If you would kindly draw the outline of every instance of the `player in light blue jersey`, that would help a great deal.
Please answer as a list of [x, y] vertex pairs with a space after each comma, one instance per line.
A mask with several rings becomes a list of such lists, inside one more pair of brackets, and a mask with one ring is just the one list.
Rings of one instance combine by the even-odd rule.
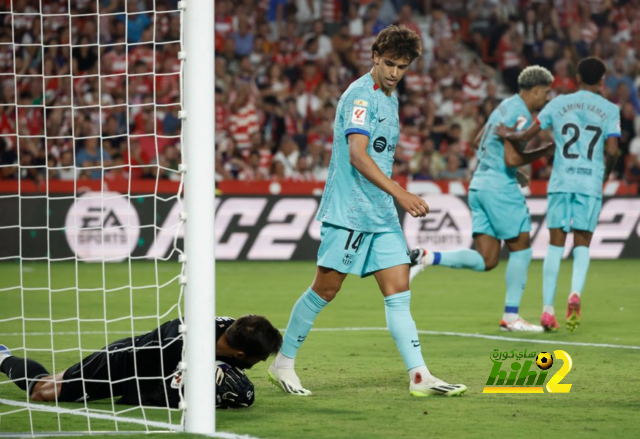
[[413, 60], [421, 56], [422, 50], [419, 35], [404, 27], [389, 26], [378, 35], [372, 47], [373, 69], [350, 85], [338, 103], [334, 127], [334, 140], [328, 176], [317, 218], [322, 223], [317, 272], [312, 284], [293, 307], [282, 348], [268, 372], [269, 380], [288, 394], [303, 396], [312, 394], [302, 386], [294, 368], [296, 354], [309, 332], [318, 313], [334, 299], [349, 273], [365, 276], [374, 276], [384, 297], [387, 325], [410, 375], [410, 393], [415, 396], [445, 395], [454, 396], [466, 392], [466, 386], [449, 384], [432, 376], [422, 356], [417, 329], [410, 311], [409, 268], [409, 254], [393, 200], [414, 217], [423, 217], [430, 211], [427, 203], [419, 197], [408, 192], [391, 180], [392, 164], [399, 133], [398, 101], [393, 92]]
[[608, 178], [618, 155], [618, 139], [621, 135], [619, 107], [598, 95], [603, 86], [606, 66], [599, 58], [589, 57], [579, 62], [577, 79], [581, 90], [574, 93], [560, 96], [551, 101], [538, 116], [537, 122], [524, 132], [516, 133], [502, 133], [506, 138], [516, 143], [525, 142], [537, 135], [539, 131], [552, 127], [556, 146], [553, 167], [548, 189], [547, 225], [550, 232], [550, 245], [543, 265], [543, 310], [541, 321], [544, 328], [555, 333], [559, 326], [555, 317], [554, 302], [560, 265], [568, 232], [573, 230], [574, 238], [572, 284], [567, 306], [566, 325], [571, 332], [580, 325], [581, 296], [585, 283], [590, 260], [589, 247], [598, 219], [602, 205], [602, 185]]
[[532, 252], [530, 246], [530, 217], [524, 196], [518, 187], [517, 167], [531, 162], [551, 152], [553, 144], [531, 151], [515, 148], [510, 142], [502, 140], [493, 130], [502, 124], [520, 130], [526, 129], [532, 122], [531, 112], [538, 111], [546, 104], [553, 76], [548, 70], [539, 66], [532, 66], [523, 70], [518, 78], [519, 93], [503, 101], [492, 113], [474, 142], [474, 147], [479, 148], [478, 166], [471, 181], [468, 200], [472, 215], [472, 230], [476, 250], [466, 249], [441, 252], [433, 252], [419, 248], [412, 251], [411, 280], [427, 265], [441, 265], [455, 268], [488, 271], [498, 266], [501, 240], [504, 240], [510, 252], [506, 273], [506, 291], [505, 308], [499, 328], [504, 331], [543, 332], [542, 326], [531, 324], [520, 317], [519, 308], [525, 285]]

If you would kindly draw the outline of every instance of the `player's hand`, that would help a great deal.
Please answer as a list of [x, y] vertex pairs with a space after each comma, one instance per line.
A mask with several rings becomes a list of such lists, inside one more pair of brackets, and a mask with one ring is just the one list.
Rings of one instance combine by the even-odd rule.
[[518, 183], [523, 188], [528, 186], [530, 182], [530, 176], [526, 173], [520, 169], [519, 168], [516, 172], [516, 176], [515, 176]]
[[416, 195], [409, 192], [405, 192], [402, 197], [398, 199], [399, 204], [413, 217], [425, 217], [429, 212], [429, 207], [427, 203], [420, 197]]
[[221, 408], [243, 408], [248, 407], [253, 404], [255, 397], [254, 385], [244, 373], [243, 371], [235, 367], [224, 364], [219, 364], [216, 369], [216, 407]]
[[502, 123], [500, 124], [494, 128], [494, 133], [498, 136], [503, 139], [507, 138], [508, 134], [515, 132], [515, 127], [508, 127]]

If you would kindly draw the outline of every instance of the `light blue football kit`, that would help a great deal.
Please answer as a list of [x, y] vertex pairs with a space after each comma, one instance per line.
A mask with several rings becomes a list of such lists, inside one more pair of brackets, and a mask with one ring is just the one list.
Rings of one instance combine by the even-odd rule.
[[[372, 75], [368, 73], [351, 84], [342, 96], [338, 104], [334, 126], [334, 140], [329, 172], [317, 218], [321, 223], [321, 242], [318, 254], [318, 266], [332, 269], [342, 273], [350, 273], [366, 276], [381, 270], [410, 262], [408, 249], [400, 225], [392, 196], [381, 190], [363, 176], [350, 162], [348, 139], [349, 134], [361, 134], [369, 137], [367, 153], [387, 177], [391, 177], [394, 156], [399, 134], [398, 100], [395, 96], [387, 96], [375, 83]], [[407, 290], [384, 298], [387, 325], [408, 371], [419, 370], [429, 373], [422, 356], [416, 325], [410, 311], [411, 292]], [[281, 352], [286, 358], [295, 358], [298, 350], [307, 336], [317, 315], [328, 303], [309, 287], [295, 304], [284, 337]]]
[[[485, 126], [478, 153], [478, 166], [471, 180], [468, 201], [472, 216], [472, 230], [474, 238], [478, 235], [488, 235], [500, 240], [504, 240], [518, 237], [521, 233], [529, 232], [531, 227], [530, 217], [527, 205], [516, 179], [516, 168], [507, 167], [504, 158], [504, 142], [493, 130], [501, 124], [521, 130], [525, 130], [532, 124], [532, 118], [528, 108], [520, 96], [516, 94], [502, 102], [491, 114]], [[507, 287], [505, 303], [505, 313], [517, 314], [526, 282], [528, 267], [531, 261], [532, 251], [527, 249], [510, 253], [505, 277]], [[434, 252], [433, 265], [442, 265], [454, 268], [462, 268], [485, 272], [485, 261], [478, 251], [467, 249], [461, 249], [456, 251]]]
[[572, 229], [594, 232], [602, 204], [602, 188], [604, 172], [604, 145], [606, 139], [613, 136], [620, 137], [619, 107], [600, 96], [584, 89], [572, 94], [559, 96], [550, 102], [540, 113], [537, 118], [542, 130], [552, 126], [556, 147], [551, 177], [548, 188], [549, 205], [547, 212], [547, 224], [549, 228], [562, 228], [566, 233]]
[[[552, 229], [561, 229], [567, 233], [572, 229], [594, 233], [602, 205], [602, 187], [605, 168], [604, 161], [604, 148], [606, 139], [610, 137], [620, 137], [620, 112], [617, 106], [597, 94], [584, 90], [560, 96], [550, 102], [536, 118], [542, 130], [552, 126], [556, 147], [552, 171], [548, 189], [547, 228]], [[550, 245], [543, 265], [543, 305], [554, 306], [558, 275], [564, 248]], [[590, 259], [588, 247], [578, 246], [573, 249], [574, 262], [571, 291], [581, 294], [585, 284]]]
[[356, 133], [370, 137], [367, 152], [385, 175], [391, 177], [394, 156], [399, 134], [398, 100], [395, 96], [387, 96], [376, 86], [370, 73], [351, 84], [342, 96], [337, 107], [334, 129], [334, 141], [328, 177], [317, 217], [323, 224], [321, 231], [322, 238], [318, 256], [318, 265], [344, 273], [350, 273], [366, 276], [378, 270], [409, 263], [408, 251], [392, 196], [382, 191], [351, 166], [349, 155], [348, 135]]
[[493, 131], [500, 123], [508, 127], [515, 127], [519, 130], [526, 130], [532, 122], [532, 117], [525, 103], [519, 95], [514, 95], [501, 103], [492, 113], [487, 121], [478, 152], [478, 165], [470, 184], [469, 203], [472, 214], [472, 229], [474, 236], [478, 234], [486, 234], [501, 240], [515, 238], [523, 232], [529, 232], [531, 227], [529, 212], [523, 195], [516, 180], [516, 168], [507, 167], [504, 158], [504, 141]]

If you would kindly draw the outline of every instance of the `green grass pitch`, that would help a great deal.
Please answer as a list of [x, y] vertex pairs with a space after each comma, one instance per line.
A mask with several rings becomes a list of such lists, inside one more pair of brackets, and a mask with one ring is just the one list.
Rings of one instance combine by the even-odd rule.
[[[640, 264], [638, 260], [592, 261], [583, 298], [583, 325], [573, 334], [564, 329], [565, 301], [569, 291], [572, 263], [563, 260], [556, 305], [561, 328], [557, 334], [523, 335], [502, 333], [498, 329], [504, 301], [504, 260], [492, 273], [478, 273], [437, 267], [425, 270], [412, 285], [412, 312], [419, 330], [458, 333], [454, 335], [426, 333], [421, 335], [423, 353], [432, 372], [446, 381], [468, 385], [468, 393], [458, 398], [411, 398], [408, 393], [408, 376], [388, 331], [374, 329], [386, 326], [383, 302], [374, 279], [349, 277], [337, 298], [319, 315], [314, 328], [332, 330], [312, 332], [298, 354], [297, 371], [304, 385], [316, 393], [307, 399], [286, 396], [266, 381], [267, 362], [247, 372], [256, 387], [256, 403], [249, 410], [217, 411], [217, 430], [268, 438], [299, 438], [486, 437], [493, 435], [528, 438], [545, 428], [558, 437], [633, 437], [637, 431], [637, 411], [640, 406], [640, 375], [637, 371], [640, 350], [593, 346], [593, 343], [640, 347], [637, 319], [640, 308]], [[97, 349], [128, 331], [143, 332], [155, 325], [155, 318], [130, 319], [169, 312], [167, 319], [177, 314], [171, 307], [178, 299], [178, 263], [145, 263], [101, 265], [62, 263], [52, 264], [49, 280], [47, 264], [25, 263], [21, 272], [19, 263], [0, 263], [0, 320], [21, 315], [23, 307], [27, 317], [44, 319], [25, 325], [28, 355], [59, 371], [79, 360], [78, 340], [86, 350]], [[290, 262], [254, 263], [225, 262], [217, 264], [217, 315], [238, 316], [249, 313], [265, 314], [277, 327], [285, 328], [293, 303], [313, 280], [315, 264]], [[561, 383], [572, 383], [570, 394], [500, 395], [481, 393], [493, 364], [489, 357], [493, 350], [566, 351], [572, 356], [573, 369]], [[541, 312], [542, 262], [532, 262], [520, 314], [525, 318], [537, 323]], [[16, 408], [0, 404], [0, 433], [31, 430], [27, 412], [7, 414]], [[24, 346], [22, 320], [0, 322], [0, 342], [11, 347]], [[56, 431], [59, 423], [57, 415], [34, 413], [33, 424], [38, 431]], [[0, 398], [24, 401], [24, 393], [1, 375]], [[76, 416], [60, 415], [63, 430], [87, 430], [87, 420]], [[91, 430], [111, 431], [117, 427], [113, 421], [91, 420]], [[146, 411], [147, 419], [168, 422], [167, 411]], [[92, 409], [112, 410], [110, 400], [89, 404]], [[119, 423], [119, 430], [141, 430], [141, 426]], [[5, 290], [21, 283], [29, 289], [22, 297], [19, 290]], [[462, 334], [508, 337], [508, 340], [469, 337]], [[140, 409], [132, 409], [121, 416], [142, 417]], [[54, 356], [44, 350], [53, 344], [59, 352]], [[82, 319], [97, 319], [77, 326], [78, 312]], [[173, 412], [171, 422], [178, 423], [179, 413]], [[61, 321], [52, 325], [47, 321], [50, 316]], [[194, 437], [177, 433], [167, 437]], [[74, 288], [77, 284], [84, 290], [78, 294]], [[554, 364], [549, 377], [560, 367]], [[544, 340], [541, 345], [526, 340]], [[160, 289], [144, 286], [162, 284]], [[104, 325], [105, 317], [115, 322]], [[50, 294], [48, 287], [61, 291]], [[149, 437], [141, 434], [126, 437]]]

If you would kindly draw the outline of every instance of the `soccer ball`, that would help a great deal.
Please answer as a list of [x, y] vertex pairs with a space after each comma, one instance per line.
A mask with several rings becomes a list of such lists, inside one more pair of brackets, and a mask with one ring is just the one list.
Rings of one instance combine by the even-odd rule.
[[547, 352], [542, 352], [537, 355], [536, 360], [536, 364], [540, 369], [545, 370], [549, 369], [552, 366], [553, 362], [553, 358], [551, 354]]

